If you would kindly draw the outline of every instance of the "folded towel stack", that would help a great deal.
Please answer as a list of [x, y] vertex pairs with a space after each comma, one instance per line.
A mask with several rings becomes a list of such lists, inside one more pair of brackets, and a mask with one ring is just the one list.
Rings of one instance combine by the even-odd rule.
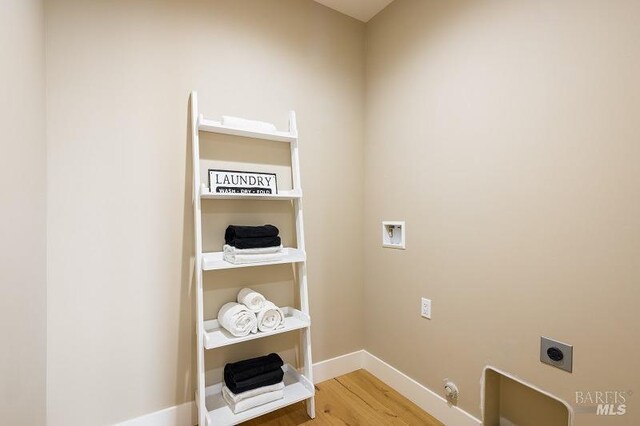
[[235, 414], [283, 398], [284, 394], [284, 385], [283, 381], [284, 373], [282, 369], [283, 362], [279, 355], [272, 353], [265, 356], [227, 364], [224, 369], [224, 380], [225, 384], [222, 389], [222, 395], [224, 399]]
[[282, 246], [278, 228], [272, 225], [256, 226], [247, 226], [229, 225], [225, 232], [225, 244], [223, 248], [223, 257], [225, 261], [236, 264], [258, 263], [272, 261], [276, 260], [282, 257]]
[[284, 326], [284, 312], [273, 303], [267, 300], [263, 295], [248, 288], [244, 288], [237, 294], [237, 302], [230, 302], [223, 305], [218, 314], [218, 321], [220, 325], [227, 330], [234, 336], [239, 337], [243, 337], [252, 333], [273, 331]]

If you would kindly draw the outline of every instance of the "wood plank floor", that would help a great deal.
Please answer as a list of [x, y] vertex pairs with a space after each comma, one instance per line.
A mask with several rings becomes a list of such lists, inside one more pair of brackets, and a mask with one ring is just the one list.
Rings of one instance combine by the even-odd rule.
[[336, 425], [364, 426], [387, 425], [407, 425], [442, 426], [444, 425], [422, 410], [416, 405], [366, 371], [359, 370], [316, 385], [316, 416], [314, 420], [309, 419], [305, 409], [304, 403], [298, 403], [245, 423], [242, 425], [249, 426], [259, 426]]

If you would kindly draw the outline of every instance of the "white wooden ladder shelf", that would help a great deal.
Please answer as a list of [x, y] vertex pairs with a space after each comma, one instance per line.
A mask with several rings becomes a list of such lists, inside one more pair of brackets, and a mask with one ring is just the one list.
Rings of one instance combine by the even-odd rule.
[[[298, 147], [298, 139], [295, 112], [289, 112], [289, 132], [262, 132], [226, 126], [218, 122], [205, 119], [198, 112], [197, 92], [191, 92], [191, 119], [193, 162], [193, 192], [195, 244], [195, 266], [197, 309], [196, 329], [197, 333], [197, 382], [196, 401], [200, 426], [213, 426], [238, 424], [305, 399], [308, 415], [315, 418], [314, 390], [312, 372], [310, 326], [303, 219], [302, 196]], [[265, 332], [236, 338], [220, 327], [217, 320], [204, 320], [203, 272], [215, 270], [289, 263], [295, 265], [300, 297], [300, 309], [284, 308], [286, 318], [283, 328], [270, 332]], [[274, 262], [236, 265], [223, 261], [222, 252], [202, 253], [202, 227], [201, 200], [222, 200], [226, 199], [279, 200], [292, 201], [295, 212], [297, 248], [285, 248], [284, 257]], [[290, 365], [285, 365], [285, 383], [284, 398], [237, 414], [233, 413], [221, 397], [222, 383], [205, 386], [205, 351], [300, 329], [302, 341], [302, 373]], [[280, 142], [289, 143], [291, 152], [292, 190], [267, 195], [251, 194], [216, 194], [201, 185], [199, 143], [199, 135], [201, 131]]]

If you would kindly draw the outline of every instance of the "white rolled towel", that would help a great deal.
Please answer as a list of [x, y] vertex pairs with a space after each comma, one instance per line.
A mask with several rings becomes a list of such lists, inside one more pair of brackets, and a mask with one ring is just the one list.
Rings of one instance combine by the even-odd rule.
[[272, 133], [277, 131], [276, 127], [271, 123], [261, 121], [245, 119], [243, 118], [231, 116], [222, 116], [222, 125], [239, 129], [250, 130], [261, 132]]
[[263, 307], [257, 314], [258, 330], [263, 332], [272, 331], [277, 329], [283, 326], [284, 322], [284, 315], [282, 310], [270, 301], [266, 301]]
[[259, 312], [263, 308], [266, 298], [261, 294], [249, 288], [244, 288], [237, 294], [237, 302], [244, 305], [251, 311], [255, 313]]
[[218, 314], [218, 321], [221, 326], [227, 330], [234, 336], [239, 337], [243, 337], [257, 332], [257, 319], [255, 313], [249, 310], [245, 305], [234, 302], [229, 302], [222, 306]]

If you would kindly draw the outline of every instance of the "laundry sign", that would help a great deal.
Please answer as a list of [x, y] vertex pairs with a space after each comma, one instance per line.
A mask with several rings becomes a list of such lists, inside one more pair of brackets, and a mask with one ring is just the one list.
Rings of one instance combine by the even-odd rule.
[[213, 193], [250, 194], [277, 194], [277, 181], [275, 173], [264, 173], [240, 171], [223, 170], [209, 169], [209, 189]]

